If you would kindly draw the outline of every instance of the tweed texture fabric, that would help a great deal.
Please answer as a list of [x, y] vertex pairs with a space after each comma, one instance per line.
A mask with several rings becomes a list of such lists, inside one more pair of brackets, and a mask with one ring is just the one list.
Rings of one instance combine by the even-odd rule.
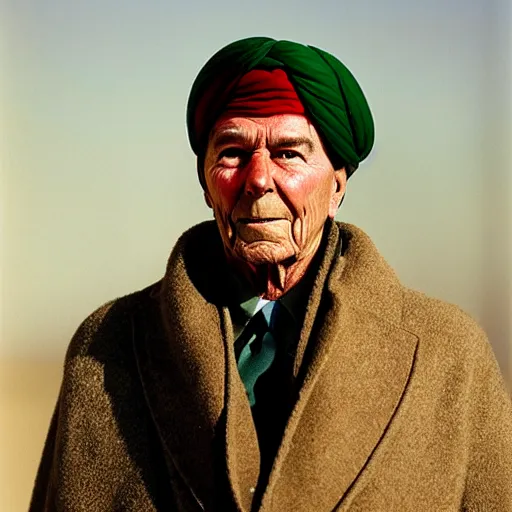
[[[173, 248], [164, 278], [153, 286], [103, 305], [83, 322], [70, 343], [65, 362], [62, 386], [44, 450], [32, 498], [30, 511], [140, 511], [304, 512], [423, 511], [510, 512], [512, 508], [512, 406], [487, 337], [475, 322], [458, 308], [404, 287], [365, 233], [353, 225], [327, 221], [327, 242], [309, 300], [294, 362], [295, 400], [268, 481], [260, 496], [255, 498], [260, 463], [258, 443], [250, 408], [234, 357], [233, 330], [222, 285], [225, 268], [221, 239], [214, 221], [207, 221], [186, 231]], [[339, 256], [339, 239], [343, 240], [344, 253]]]

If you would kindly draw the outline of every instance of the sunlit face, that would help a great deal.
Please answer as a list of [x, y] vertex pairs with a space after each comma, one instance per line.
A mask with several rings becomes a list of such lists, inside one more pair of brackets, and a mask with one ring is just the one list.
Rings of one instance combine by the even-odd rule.
[[206, 183], [205, 200], [212, 209], [228, 255], [255, 265], [277, 263], [293, 258], [298, 260], [314, 253], [318, 247], [326, 218], [334, 218], [346, 184], [346, 173], [344, 169], [335, 171], [329, 160], [316, 130], [306, 117], [300, 115], [285, 114], [262, 118], [228, 117], [218, 119], [211, 132], [205, 158], [204, 170]]

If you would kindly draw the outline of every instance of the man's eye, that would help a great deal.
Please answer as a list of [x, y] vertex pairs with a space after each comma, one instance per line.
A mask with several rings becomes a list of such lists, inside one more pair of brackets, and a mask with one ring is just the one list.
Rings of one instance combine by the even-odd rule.
[[301, 156], [298, 152], [291, 150], [282, 150], [277, 154], [278, 158], [285, 159], [283, 160], [288, 160], [296, 158], [301, 158]]
[[228, 159], [226, 160], [242, 159], [246, 156], [246, 152], [239, 148], [225, 148], [219, 155], [219, 160]]

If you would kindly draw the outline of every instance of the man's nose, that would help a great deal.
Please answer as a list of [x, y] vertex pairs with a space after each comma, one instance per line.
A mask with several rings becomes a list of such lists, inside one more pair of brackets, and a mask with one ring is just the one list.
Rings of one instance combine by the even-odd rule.
[[246, 165], [246, 174], [244, 188], [244, 192], [248, 195], [257, 198], [262, 196], [268, 192], [273, 192], [275, 187], [273, 180], [273, 168], [272, 161], [269, 154], [256, 153], [251, 156], [250, 160]]

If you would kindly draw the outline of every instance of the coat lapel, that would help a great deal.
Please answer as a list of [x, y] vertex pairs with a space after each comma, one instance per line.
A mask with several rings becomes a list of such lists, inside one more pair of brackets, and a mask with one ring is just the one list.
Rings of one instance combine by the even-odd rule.
[[232, 327], [224, 295], [226, 270], [221, 240], [213, 220], [193, 227], [179, 239], [169, 259], [166, 275], [153, 295], [155, 307], [145, 308], [134, 336], [138, 365], [148, 404], [170, 464], [170, 472], [180, 478], [194, 500], [205, 510], [216, 509], [250, 511], [252, 497], [249, 490], [256, 485], [259, 468], [259, 451], [250, 409], [234, 360]]
[[315, 285], [308, 309], [315, 304], [315, 289], [321, 293], [315, 313], [307, 312], [304, 331], [301, 336], [309, 340], [302, 354], [299, 347], [301, 361], [298, 365], [305, 375], [298, 399], [291, 416], [263, 499], [261, 511], [275, 512], [283, 510], [328, 512], [334, 510], [353, 485], [382, 438], [399, 405], [412, 371], [417, 343], [416, 337], [400, 329], [401, 286], [364, 233], [352, 226], [340, 225], [348, 250], [343, 258], [335, 258], [322, 293]]
[[[335, 508], [353, 485], [382, 438], [399, 405], [412, 370], [417, 341], [415, 337], [400, 329], [401, 286], [366, 235], [353, 226], [331, 223], [324, 256], [310, 297], [298, 348], [295, 372], [300, 390], [262, 500], [261, 512], [280, 512], [284, 510], [328, 512]], [[221, 241], [214, 220], [194, 227], [180, 238], [171, 255], [166, 275], [155, 300], [157, 307], [149, 308], [135, 338], [139, 368], [148, 403], [169, 461], [195, 500], [204, 510], [218, 509], [227, 495], [232, 504], [221, 509], [249, 512], [252, 506], [252, 489], [256, 487], [259, 471], [259, 451], [250, 409], [234, 359], [232, 326], [227, 306], [225, 279], [226, 273]], [[337, 253], [339, 232], [348, 251], [342, 258]]]
[[228, 310], [224, 307], [222, 315], [228, 340], [226, 355], [227, 363], [226, 409], [227, 413], [225, 438], [226, 442], [226, 457], [228, 476], [238, 509], [247, 512], [251, 510], [254, 493], [258, 481], [260, 466], [260, 455], [257, 437], [250, 407], [243, 384], [240, 377], [234, 354], [233, 331]]

